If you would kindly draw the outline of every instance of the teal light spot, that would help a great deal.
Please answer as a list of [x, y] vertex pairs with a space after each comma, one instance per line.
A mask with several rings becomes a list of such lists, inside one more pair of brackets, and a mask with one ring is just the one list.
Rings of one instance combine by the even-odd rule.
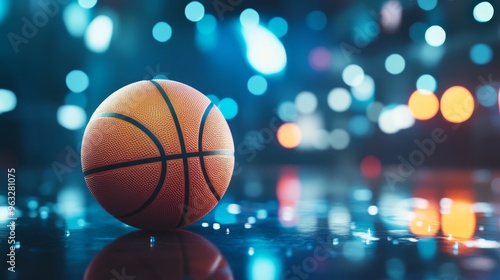
[[88, 25], [90, 20], [89, 18], [90, 16], [89, 10], [83, 8], [79, 5], [75, 3], [67, 5], [63, 12], [63, 21], [68, 31], [71, 35], [75, 37], [79, 37], [83, 36]]
[[385, 62], [385, 67], [387, 71], [391, 74], [395, 75], [399, 74], [404, 71], [405, 67], [405, 61], [403, 57], [401, 55], [397, 54], [390, 54], [392, 55], [388, 56]]
[[213, 33], [216, 29], [217, 25], [217, 22], [214, 16], [210, 14], [205, 14], [203, 18], [200, 21], [196, 22], [196, 26], [198, 31], [199, 32], [206, 35]]
[[171, 38], [172, 34], [172, 29], [170, 25], [168, 23], [164, 22], [159, 22], [154, 25], [152, 32], [154, 39], [160, 42], [165, 42], [169, 40]]
[[488, 63], [492, 60], [493, 54], [491, 47], [485, 44], [475, 44], [470, 50], [470, 57], [472, 61], [476, 64], [483, 65]]
[[285, 122], [291, 122], [295, 120], [298, 116], [298, 112], [294, 102], [288, 101], [286, 101], [281, 103], [278, 107], [278, 108], [277, 112], [280, 119]]
[[235, 118], [238, 113], [238, 105], [234, 99], [230, 98], [223, 98], [219, 103], [218, 105], [219, 109], [222, 113], [225, 118], [225, 119], [230, 120], [234, 118]]
[[240, 15], [240, 22], [243, 27], [249, 28], [254, 27], [258, 25], [260, 20], [260, 17], [257, 11], [253, 10], [255, 9], [245, 9]]
[[276, 37], [280, 38], [284, 36], [288, 31], [288, 24], [286, 20], [280, 17], [275, 17], [271, 19], [268, 24], [268, 28], [271, 32], [275, 34]]
[[426, 11], [430, 11], [434, 9], [437, 5], [438, 0], [418, 0], [417, 2], [420, 8]]
[[86, 73], [80, 70], [74, 70], [70, 72], [69, 72], [66, 77], [66, 84], [69, 89], [73, 92], [82, 92], [86, 90], [88, 88], [89, 84], [89, 79]]
[[10, 0], [0, 0], [0, 23], [4, 21], [4, 20], [7, 16], [10, 8]]
[[204, 5], [197, 1], [191, 1], [185, 8], [185, 15], [187, 19], [193, 22], [196, 22], [202, 19], [205, 13], [205, 10]]
[[268, 84], [267, 85], [267, 80], [263, 77], [259, 75], [256, 75], [251, 77], [248, 81], [247, 85], [248, 89], [252, 94], [256, 95], [260, 95], [264, 94], [267, 90]]
[[220, 100], [217, 96], [210, 94], [206, 96], [209, 100], [210, 99], [211, 102], [217, 106], [220, 101]]
[[227, 225], [228, 224], [233, 224], [237, 222], [236, 215], [230, 213], [226, 210], [229, 204], [225, 203], [220, 203], [215, 209], [215, 213], [214, 217], [216, 222]]
[[477, 89], [476, 94], [477, 99], [480, 104], [486, 107], [493, 107], [497, 105], [498, 103], [498, 91], [493, 87], [489, 85], [483, 85]]
[[85, 111], [81, 107], [73, 105], [63, 105], [58, 109], [57, 114], [57, 119], [59, 124], [65, 128], [71, 130], [76, 130], [84, 127], [87, 120], [87, 116]]
[[14, 110], [17, 104], [17, 98], [15, 94], [11, 91], [6, 89], [0, 89], [0, 114], [6, 112], [8, 112]]
[[417, 89], [430, 91], [430, 92], [434, 93], [437, 88], [437, 83], [436, 79], [432, 76], [428, 74], [424, 74], [417, 79], [416, 86]]

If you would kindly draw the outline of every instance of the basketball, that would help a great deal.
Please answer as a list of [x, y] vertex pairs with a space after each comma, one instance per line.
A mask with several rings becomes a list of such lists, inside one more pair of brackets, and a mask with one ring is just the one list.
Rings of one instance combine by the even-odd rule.
[[198, 220], [212, 210], [225, 193], [231, 179], [234, 163], [234, 145], [229, 127], [222, 114], [214, 104], [200, 92], [185, 84], [168, 80], [151, 80], [133, 83], [118, 90], [105, 99], [97, 108], [86, 127], [83, 138], [81, 152], [82, 167], [86, 183], [93, 196], [106, 211], [124, 223], [141, 229], [166, 230], [186, 226]]
[[192, 232], [181, 230], [172, 230], [174, 231], [162, 232], [136, 231], [118, 238], [109, 244], [96, 255], [87, 268], [83, 279], [87, 280], [102, 279], [133, 279], [137, 280], [164, 279], [212, 279], [229, 280], [234, 278], [230, 266], [222, 253], [209, 241], [199, 235]]

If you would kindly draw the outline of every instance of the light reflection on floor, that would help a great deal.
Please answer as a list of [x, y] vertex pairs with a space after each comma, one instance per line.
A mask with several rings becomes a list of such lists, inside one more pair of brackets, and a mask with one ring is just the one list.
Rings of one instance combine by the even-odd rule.
[[[458, 279], [500, 279], [499, 191], [500, 173], [487, 171], [446, 170], [417, 172], [403, 183], [393, 186], [388, 185], [383, 176], [365, 180], [357, 173], [313, 168], [283, 167], [252, 170], [234, 178], [228, 193], [214, 210], [201, 220], [182, 231], [167, 233], [137, 231], [120, 223], [103, 211], [82, 187], [74, 186], [59, 192], [57, 204], [46, 203], [31, 197], [20, 200], [18, 239], [18, 274], [7, 274], [7, 279], [82, 279], [110, 279], [160, 279], [181, 279], [184, 274], [196, 279]], [[6, 209], [0, 207], [0, 219], [4, 219]], [[7, 247], [2, 243], [1, 250], [7, 252]]]

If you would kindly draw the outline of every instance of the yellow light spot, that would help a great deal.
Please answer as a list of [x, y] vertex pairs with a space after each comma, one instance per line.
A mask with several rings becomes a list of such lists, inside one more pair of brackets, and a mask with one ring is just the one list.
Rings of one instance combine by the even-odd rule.
[[408, 102], [408, 106], [411, 112], [415, 119], [420, 120], [427, 120], [433, 118], [437, 113], [439, 109], [439, 103], [438, 99], [435, 94], [429, 91], [419, 89], [413, 92]]
[[281, 125], [277, 132], [277, 138], [279, 143], [284, 147], [290, 149], [297, 147], [300, 143], [302, 138], [302, 134], [300, 129], [297, 124], [291, 123], [286, 123], [282, 125]]
[[474, 99], [470, 91], [463, 87], [459, 86], [454, 86], [445, 91], [441, 99], [441, 112], [444, 118], [448, 121], [454, 123], [460, 123], [464, 122], [470, 118], [474, 110]]
[[472, 237], [474, 233], [476, 225], [476, 219], [475, 214], [473, 210], [472, 203], [464, 201], [458, 201], [454, 200], [448, 213], [442, 215], [441, 219], [442, 221], [442, 228], [443, 234], [447, 236], [451, 236], [457, 239], [468, 239]]
[[418, 236], [425, 237], [435, 236], [439, 230], [440, 223], [439, 218], [440, 220], [438, 208], [433, 205], [425, 209], [415, 208], [413, 211], [414, 215], [412, 220], [410, 223], [410, 232]]

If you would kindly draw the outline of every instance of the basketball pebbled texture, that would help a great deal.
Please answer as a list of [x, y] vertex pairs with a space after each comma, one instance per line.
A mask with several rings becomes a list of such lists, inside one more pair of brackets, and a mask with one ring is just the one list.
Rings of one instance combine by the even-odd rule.
[[126, 224], [143, 229], [170, 229], [185, 226], [198, 220], [210, 211], [216, 205], [227, 189], [231, 178], [234, 165], [234, 146], [230, 130], [221, 113], [208, 98], [193, 88], [178, 82], [167, 80], [152, 80], [133, 83], [118, 90], [111, 95], [96, 109], [86, 128], [82, 143], [82, 166], [88, 188], [92, 194], [105, 210]]

